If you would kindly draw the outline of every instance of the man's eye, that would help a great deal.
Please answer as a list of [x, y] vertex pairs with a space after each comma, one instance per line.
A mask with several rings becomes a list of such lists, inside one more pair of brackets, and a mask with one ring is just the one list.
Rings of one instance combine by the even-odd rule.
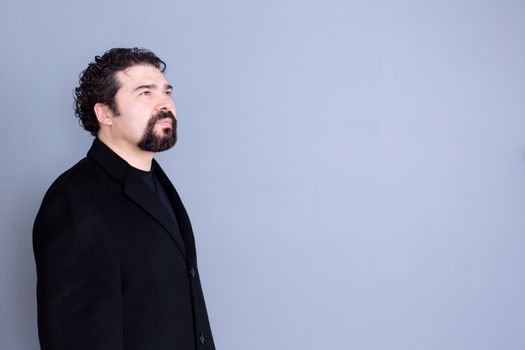
[[166, 93], [166, 95], [171, 96], [173, 95], [173, 91], [172, 90], [168, 90], [164, 93]]
[[146, 95], [147, 96], [151, 94], [151, 91], [146, 91], [148, 90], [141, 92], [141, 95]]

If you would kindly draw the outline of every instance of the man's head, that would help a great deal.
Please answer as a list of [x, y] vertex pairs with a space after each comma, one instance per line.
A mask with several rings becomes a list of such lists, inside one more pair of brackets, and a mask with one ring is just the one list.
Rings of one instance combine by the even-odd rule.
[[125, 143], [136, 146], [145, 151], [158, 152], [169, 148], [176, 143], [176, 130], [175, 107], [171, 97], [172, 87], [167, 82], [163, 74], [166, 67], [165, 63], [152, 52], [146, 49], [130, 48], [115, 48], [108, 51], [101, 56], [97, 56], [80, 75], [79, 85], [75, 90], [75, 113], [83, 127], [93, 135], [101, 137], [100, 133], [112, 138], [114, 142]]

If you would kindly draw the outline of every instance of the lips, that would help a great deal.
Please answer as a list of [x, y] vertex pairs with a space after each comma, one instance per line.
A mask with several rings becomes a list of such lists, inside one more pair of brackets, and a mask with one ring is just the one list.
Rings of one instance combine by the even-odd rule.
[[158, 124], [162, 126], [172, 126], [173, 123], [171, 119], [169, 118], [164, 118], [160, 120], [155, 124]]

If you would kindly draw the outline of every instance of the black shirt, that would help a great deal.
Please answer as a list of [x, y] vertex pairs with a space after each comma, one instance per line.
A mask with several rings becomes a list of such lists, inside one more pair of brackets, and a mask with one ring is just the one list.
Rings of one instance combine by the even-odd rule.
[[158, 197], [178, 227], [178, 222], [175, 213], [166, 193], [163, 187], [157, 178], [152, 170], [148, 171], [144, 171], [136, 168], [134, 168], [135, 172], [139, 175], [148, 186]]

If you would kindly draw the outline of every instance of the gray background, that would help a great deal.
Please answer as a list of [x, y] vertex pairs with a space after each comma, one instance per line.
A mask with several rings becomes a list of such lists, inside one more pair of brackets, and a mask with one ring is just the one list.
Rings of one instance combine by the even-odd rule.
[[521, 1], [320, 1], [290, 0], [240, 1], [20, 1], [4, 3], [0, 12], [2, 133], [0, 261], [0, 348], [5, 349], [38, 349], [35, 304], [35, 270], [31, 244], [31, 225], [43, 195], [54, 178], [85, 155], [92, 138], [78, 126], [72, 112], [72, 93], [80, 72], [95, 56], [114, 46], [138, 46], [152, 49], [169, 64], [167, 76], [175, 85], [180, 141], [174, 150], [157, 157], [181, 193], [194, 224], [204, 289], [218, 349], [236, 350], [301, 349], [525, 349], [525, 117], [525, 3]]

